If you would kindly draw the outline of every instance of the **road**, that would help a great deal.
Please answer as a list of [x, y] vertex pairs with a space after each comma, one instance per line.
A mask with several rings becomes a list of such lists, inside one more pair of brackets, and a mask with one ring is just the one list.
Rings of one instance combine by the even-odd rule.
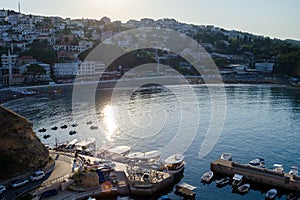
[[60, 155], [56, 157], [55, 165], [56, 165], [53, 171], [46, 174], [44, 178], [40, 180], [32, 182], [30, 182], [27, 184], [19, 188], [16, 188], [8, 187], [6, 196], [7, 200], [15, 199], [16, 196], [25, 192], [31, 191], [43, 185], [45, 185], [54, 181], [71, 173], [72, 171], [71, 164], [73, 160], [73, 158], [67, 156], [61, 155]]

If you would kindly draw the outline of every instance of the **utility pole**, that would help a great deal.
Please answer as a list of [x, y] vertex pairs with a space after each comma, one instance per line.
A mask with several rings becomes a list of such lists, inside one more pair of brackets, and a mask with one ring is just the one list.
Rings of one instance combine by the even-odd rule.
[[18, 9], [19, 13], [21, 13], [20, 8], [20, 2], [18, 2]]

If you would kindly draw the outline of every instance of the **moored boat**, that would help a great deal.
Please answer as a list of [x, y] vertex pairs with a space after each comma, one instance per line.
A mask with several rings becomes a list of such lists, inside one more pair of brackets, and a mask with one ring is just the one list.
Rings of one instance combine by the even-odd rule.
[[47, 139], [52, 136], [48, 134], [46, 134], [42, 137], [45, 139]]
[[166, 163], [165, 166], [166, 172], [173, 174], [174, 176], [180, 174], [184, 171], [185, 163], [184, 156], [180, 154], [173, 154], [164, 161]]
[[77, 133], [75, 130], [71, 130], [73, 131], [69, 131], [69, 135], [73, 135]]
[[237, 191], [240, 193], [246, 193], [250, 191], [250, 184], [246, 183], [248, 184], [243, 184], [237, 188]]
[[233, 178], [232, 185], [233, 188], [235, 188], [239, 187], [242, 183], [243, 179], [243, 175], [239, 174], [235, 174]]
[[277, 190], [275, 189], [270, 189], [266, 194], [266, 198], [264, 199], [275, 199], [277, 195]]
[[222, 187], [228, 184], [229, 184], [230, 180], [230, 177], [225, 177], [216, 181], [216, 186], [218, 187]]
[[220, 159], [231, 161], [232, 161], [232, 154], [228, 153], [223, 153], [220, 157]]
[[46, 129], [44, 128], [40, 129], [39, 128], [38, 132], [46, 132]]
[[291, 166], [291, 168], [289, 172], [289, 174], [291, 174], [297, 176], [298, 176], [298, 167], [294, 166]]
[[273, 171], [280, 173], [281, 173], [285, 170], [284, 169], [282, 164], [275, 164], [273, 165], [274, 167]]
[[66, 125], [63, 125], [59, 128], [64, 129], [65, 129], [69, 126]]
[[264, 163], [265, 165], [264, 160], [263, 158], [257, 158], [252, 160], [249, 162], [250, 167], [251, 166], [260, 167], [264, 167]]
[[300, 193], [291, 193], [287, 195], [286, 199], [289, 200], [299, 200], [300, 198]]
[[74, 127], [77, 127], [78, 125], [79, 124], [75, 123], [70, 126]]
[[213, 175], [214, 175], [212, 171], [207, 171], [209, 172], [204, 173], [201, 178], [201, 182], [206, 183], [210, 183], [212, 181]]
[[177, 193], [177, 194], [186, 198], [195, 198], [196, 194], [196, 193], [192, 191], [195, 189], [196, 189], [196, 187], [186, 183], [184, 183], [176, 185], [176, 189], [175, 193]]
[[93, 125], [89, 128], [92, 130], [97, 130], [98, 128], [98, 126], [95, 126]]

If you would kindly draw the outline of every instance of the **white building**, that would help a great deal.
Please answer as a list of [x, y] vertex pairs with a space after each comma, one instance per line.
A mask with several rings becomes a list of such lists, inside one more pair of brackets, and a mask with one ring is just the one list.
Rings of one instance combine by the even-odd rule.
[[0, 10], [0, 17], [7, 17], [8, 11], [3, 9], [4, 10]]
[[57, 76], [75, 76], [77, 74], [79, 66], [79, 63], [78, 62], [75, 62], [71, 63], [55, 63], [54, 68], [53, 66], [54, 71], [54, 75]]
[[275, 63], [255, 63], [255, 67], [258, 72], [269, 73], [273, 72], [273, 70]]
[[8, 23], [12, 24], [13, 25], [17, 24], [19, 21], [19, 15], [9, 15], [7, 18]]
[[79, 68], [78, 71], [77, 75], [82, 76], [87, 76], [101, 74], [104, 72], [105, 68], [105, 64], [103, 62], [99, 61], [85, 61], [81, 63]]
[[23, 82], [24, 78], [25, 77], [19, 74], [19, 70], [16, 68], [17, 58], [19, 56], [12, 54], [11, 55], [9, 51], [8, 54], [9, 55], [2, 54], [1, 58], [2, 62], [2, 66], [0, 74], [0, 84], [7, 85], [11, 85], [20, 84]]
[[91, 41], [81, 40], [83, 41], [79, 41], [78, 46], [78, 51], [81, 52], [87, 49], [92, 48], [93, 44]]
[[84, 36], [84, 31], [82, 30], [71, 30], [71, 33], [78, 36], [78, 37], [83, 38]]
[[232, 69], [232, 71], [236, 73], [237, 74], [246, 74], [247, 72], [246, 73], [247, 66], [239, 64], [230, 64], [228, 67]]

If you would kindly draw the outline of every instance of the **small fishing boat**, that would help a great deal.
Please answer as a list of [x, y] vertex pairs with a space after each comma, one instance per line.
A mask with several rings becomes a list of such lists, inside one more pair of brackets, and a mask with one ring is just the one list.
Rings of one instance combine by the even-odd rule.
[[98, 126], [91, 126], [90, 129], [93, 130], [97, 130], [98, 128]]
[[294, 166], [291, 166], [291, 168], [289, 172], [289, 174], [291, 174], [297, 176], [298, 176], [298, 167]]
[[38, 132], [46, 132], [46, 129], [44, 128], [40, 129], [39, 128]]
[[216, 186], [218, 187], [222, 187], [228, 184], [229, 184], [230, 180], [230, 177], [225, 177], [216, 181]]
[[223, 153], [220, 157], [220, 159], [231, 161], [232, 161], [232, 154], [228, 153]]
[[59, 127], [55, 126], [50, 129], [52, 130], [57, 130], [58, 128]]
[[78, 125], [79, 124], [75, 123], [70, 126], [74, 127], [77, 127]]
[[291, 193], [287, 195], [286, 199], [289, 200], [299, 200], [300, 198], [300, 193]]
[[243, 179], [243, 175], [239, 174], [235, 174], [233, 178], [232, 185], [233, 188], [235, 188], [239, 187], [242, 183]]
[[277, 190], [275, 189], [270, 189], [266, 194], [266, 198], [264, 198], [269, 200], [270, 199], [275, 199], [277, 195]]
[[59, 128], [64, 129], [65, 129], [69, 126], [66, 125], [64, 125]]
[[264, 160], [263, 158], [257, 158], [252, 160], [249, 162], [250, 167], [251, 166], [260, 167], [264, 167], [264, 163], [265, 165]]
[[173, 154], [164, 161], [166, 164], [165, 163], [166, 172], [173, 174], [174, 176], [183, 172], [185, 165], [185, 163], [184, 156], [180, 154]]
[[46, 134], [42, 137], [45, 139], [47, 139], [51, 137], [49, 134]]
[[273, 165], [274, 167], [273, 171], [280, 173], [281, 173], [285, 170], [284, 169], [282, 164], [275, 164]]
[[237, 188], [237, 190], [238, 192], [244, 194], [242, 193], [246, 193], [250, 191], [250, 184], [246, 183], [248, 184], [243, 184]]
[[73, 135], [77, 133], [75, 130], [73, 130], [69, 132], [69, 135]]
[[213, 176], [213, 172], [211, 171], [207, 171], [209, 172], [204, 173], [201, 178], [201, 182], [206, 183], [210, 183], [212, 180]]
[[190, 198], [194, 199], [196, 195], [196, 193], [192, 191], [197, 188], [196, 187], [186, 183], [184, 183], [176, 185], [176, 189], [175, 193], [186, 198]]

